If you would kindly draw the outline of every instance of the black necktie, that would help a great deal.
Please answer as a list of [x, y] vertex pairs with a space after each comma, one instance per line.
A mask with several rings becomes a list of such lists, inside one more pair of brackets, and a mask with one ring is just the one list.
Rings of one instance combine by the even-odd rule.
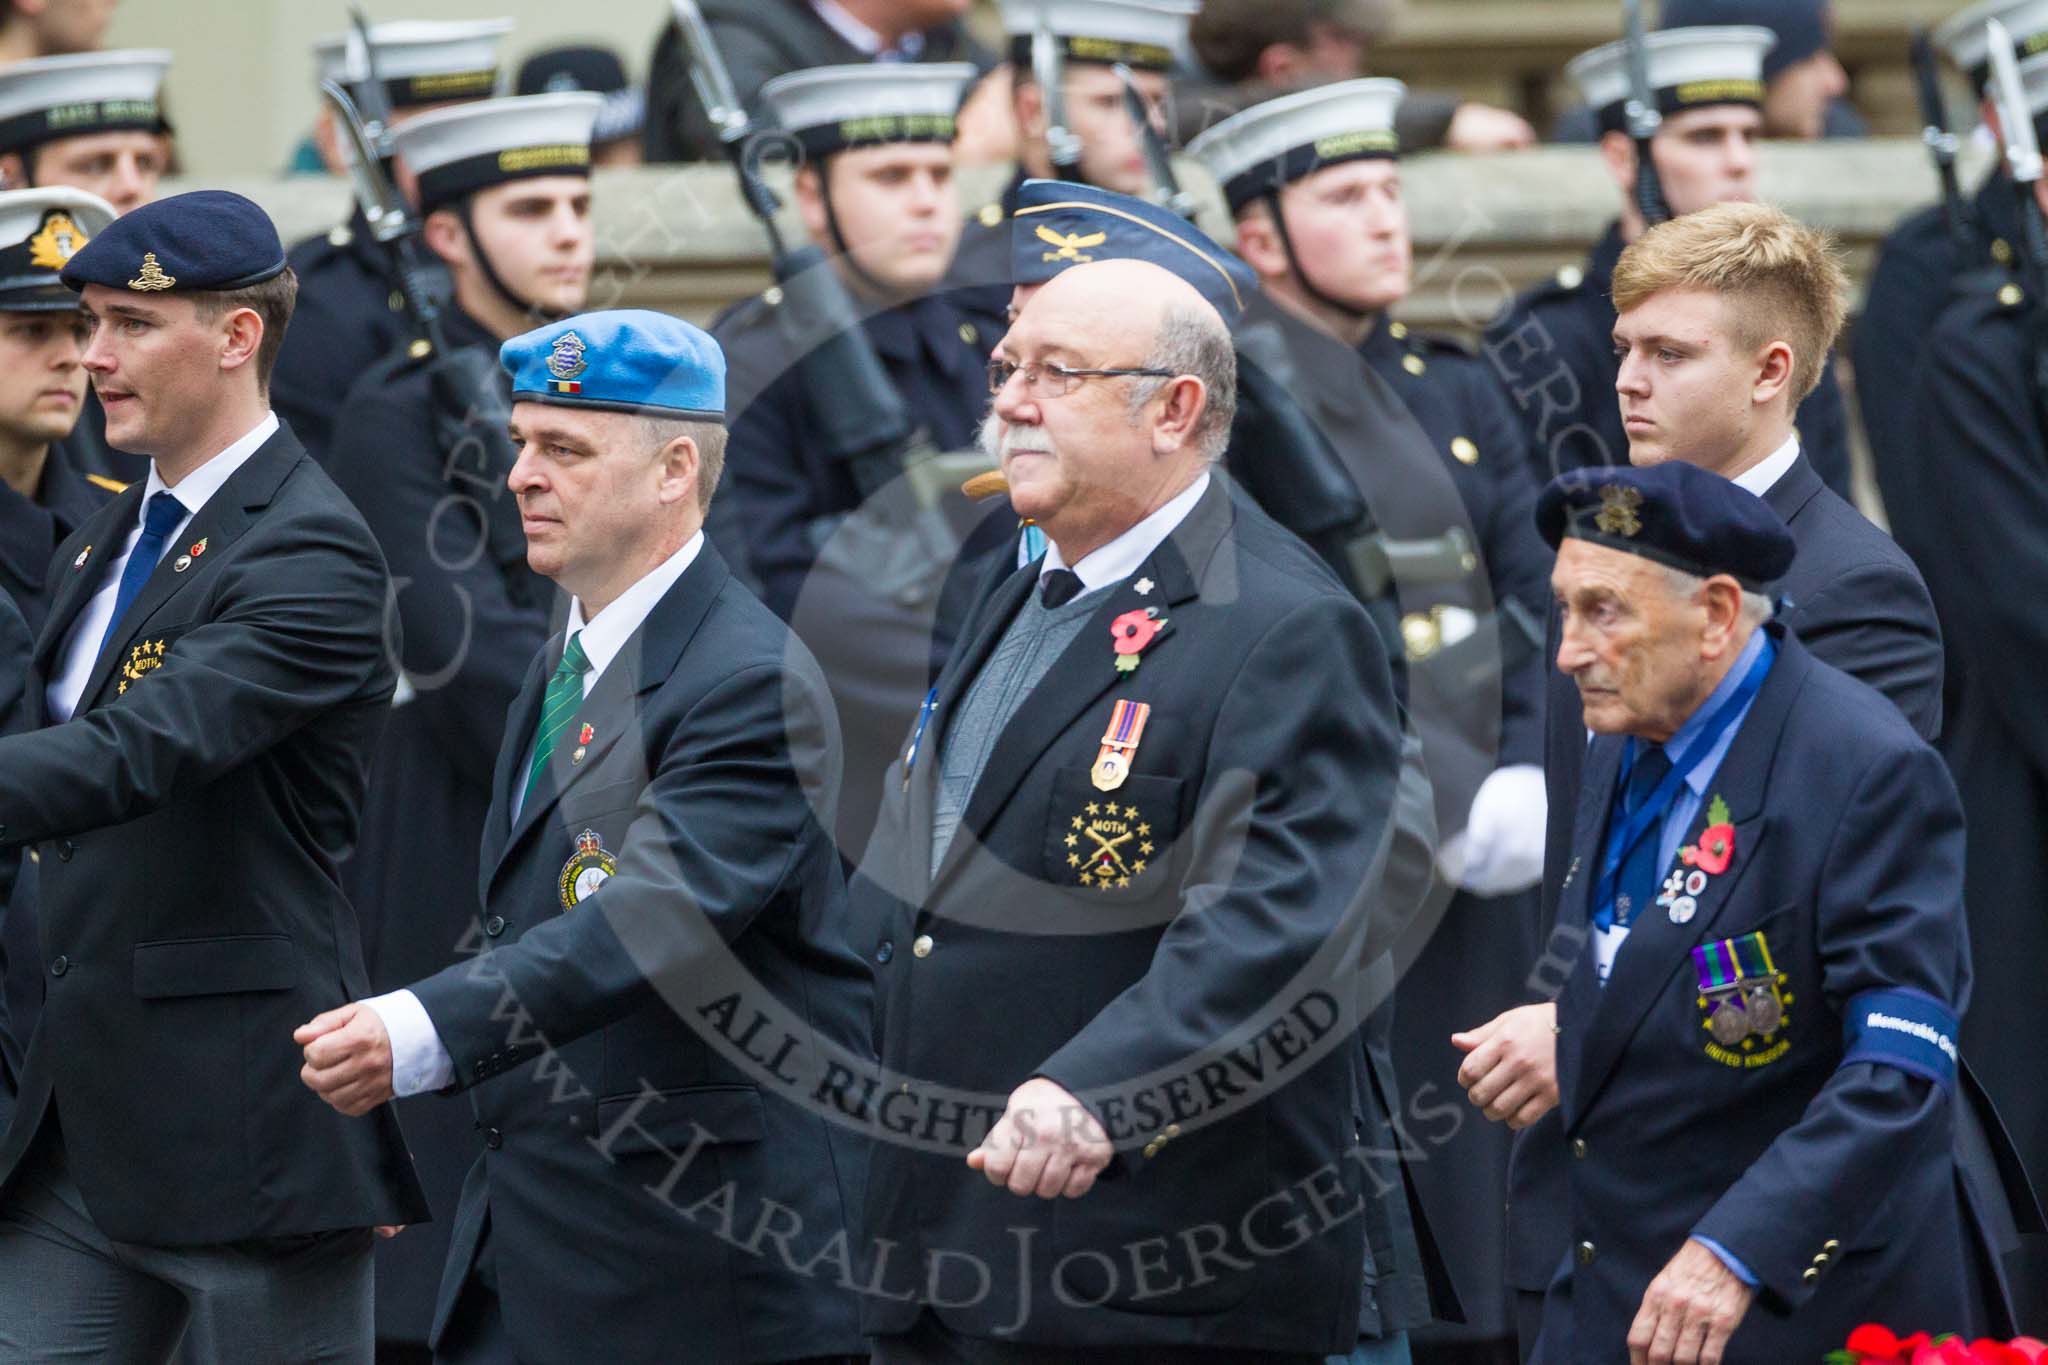
[[1083, 583], [1072, 570], [1062, 568], [1048, 571], [1041, 577], [1040, 592], [1042, 605], [1049, 610], [1056, 609], [1065, 605], [1079, 595]]

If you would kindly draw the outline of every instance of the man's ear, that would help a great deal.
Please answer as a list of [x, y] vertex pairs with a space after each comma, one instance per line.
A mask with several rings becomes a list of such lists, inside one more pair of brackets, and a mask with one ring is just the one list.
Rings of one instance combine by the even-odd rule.
[[1306, 61], [1304, 52], [1293, 43], [1277, 42], [1268, 45], [1259, 53], [1254, 66], [1254, 77], [1265, 84], [1284, 89], [1291, 88], [1301, 82]]
[[1625, 192], [1632, 193], [1635, 185], [1637, 156], [1635, 143], [1627, 134], [1610, 130], [1601, 136], [1599, 146], [1602, 159], [1612, 179]]
[[1706, 613], [1706, 629], [1702, 640], [1703, 650], [1707, 657], [1717, 659], [1740, 645], [1736, 637], [1741, 614], [1742, 588], [1731, 575], [1717, 574], [1705, 580], [1700, 598]]
[[661, 466], [658, 500], [667, 506], [685, 502], [692, 507], [699, 505], [697, 490], [702, 477], [702, 462], [697, 443], [687, 434], [671, 439], [659, 453], [658, 459]]
[[429, 249], [451, 265], [470, 263], [470, 242], [456, 213], [449, 209], [438, 209], [426, 216], [421, 225], [422, 237]]
[[1757, 374], [1752, 393], [1752, 403], [1760, 407], [1773, 401], [1790, 387], [1797, 364], [1796, 354], [1790, 344], [1780, 338], [1767, 343], [1756, 356]]
[[809, 239], [814, 243], [829, 246], [830, 238], [824, 198], [828, 170], [817, 162], [808, 162], [798, 168], [793, 177], [792, 184], [795, 203]]
[[1159, 395], [1162, 407], [1153, 427], [1155, 453], [1163, 455], [1177, 454], [1194, 441], [1196, 428], [1207, 405], [1206, 387], [1200, 379], [1190, 375], [1184, 375], [1167, 382]]
[[245, 307], [231, 310], [220, 320], [219, 333], [222, 342], [220, 365], [223, 370], [234, 370], [253, 363], [260, 347], [264, 331], [263, 319], [254, 309]]
[[1047, 133], [1044, 96], [1036, 81], [1020, 67], [1014, 80], [1012, 98], [1016, 122], [1022, 140], [1029, 141], [1043, 138]]
[[1278, 226], [1273, 220], [1269, 209], [1262, 205], [1247, 208], [1237, 222], [1236, 241], [1238, 255], [1264, 280], [1280, 277], [1289, 272], [1286, 254], [1279, 235]]
[[27, 167], [23, 156], [18, 153], [7, 153], [0, 156], [0, 182], [7, 189], [20, 189], [30, 187]]

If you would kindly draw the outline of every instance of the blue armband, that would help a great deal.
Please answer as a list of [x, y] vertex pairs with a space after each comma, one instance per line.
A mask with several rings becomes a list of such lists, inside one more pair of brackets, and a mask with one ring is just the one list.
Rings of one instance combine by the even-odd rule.
[[1863, 992], [1847, 1002], [1843, 1065], [1860, 1062], [1888, 1065], [1953, 1090], [1960, 1058], [1955, 1038], [1959, 1031], [1958, 1017], [1945, 1005], [1928, 994], [1902, 988]]

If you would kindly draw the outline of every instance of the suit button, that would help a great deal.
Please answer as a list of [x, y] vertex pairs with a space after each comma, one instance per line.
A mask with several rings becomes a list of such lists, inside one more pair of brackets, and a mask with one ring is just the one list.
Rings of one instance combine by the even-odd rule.
[[930, 956], [935, 946], [932, 937], [927, 934], [920, 935], [913, 941], [912, 948], [914, 956], [921, 959]]
[[488, 1073], [489, 1059], [478, 1059], [473, 1066], [473, 1074], [478, 1078], [484, 1078]]
[[1181, 1130], [1178, 1124], [1171, 1123], [1163, 1130], [1162, 1139], [1171, 1139], [1176, 1138], [1181, 1135]]
[[880, 964], [886, 964], [893, 958], [893, 941], [884, 940], [877, 948], [875, 954], [875, 961]]
[[1143, 1155], [1148, 1159], [1154, 1158], [1158, 1154], [1161, 1145], [1160, 1140], [1156, 1139], [1147, 1144], [1143, 1150]]
[[67, 956], [59, 954], [50, 964], [50, 971], [53, 977], [61, 977], [67, 973], [70, 964]]
[[506, 927], [506, 921], [500, 916], [494, 914], [487, 918], [483, 927], [487, 936], [496, 937], [502, 935]]
[[1819, 1269], [1815, 1268], [1808, 1268], [1802, 1275], [1802, 1281], [1807, 1284], [1816, 1284], [1821, 1277], [1821, 1273]]
[[1831, 1255], [1840, 1249], [1840, 1244], [1838, 1240], [1834, 1239], [1828, 1239], [1823, 1246], [1823, 1252]]
[[1577, 1259], [1581, 1265], [1590, 1265], [1595, 1261], [1597, 1254], [1597, 1247], [1591, 1241], [1581, 1241], [1576, 1248]]
[[486, 1148], [490, 1150], [498, 1150], [503, 1146], [502, 1133], [494, 1127], [485, 1128], [484, 1139]]
[[57, 843], [56, 848], [60, 861], [69, 862], [72, 858], [75, 850], [71, 841], [67, 839], [60, 839]]
[[1587, 1143], [1582, 1139], [1574, 1139], [1571, 1146], [1572, 1154], [1575, 1159], [1583, 1160], [1587, 1157], [1588, 1151]]
[[1815, 1256], [1812, 1263], [1815, 1268], [1823, 1268], [1830, 1262], [1831, 1258], [1828, 1253], [1822, 1252]]

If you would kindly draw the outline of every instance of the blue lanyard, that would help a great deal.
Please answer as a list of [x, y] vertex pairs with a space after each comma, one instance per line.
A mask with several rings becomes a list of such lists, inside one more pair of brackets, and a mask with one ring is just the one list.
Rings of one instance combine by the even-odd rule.
[[[1664, 818], [1688, 775], [1713, 748], [1761, 687], [1776, 655], [1775, 642], [1765, 637], [1764, 646], [1738, 684], [1704, 721], [1700, 730], [1642, 805], [1611, 829], [1602, 869], [1593, 891], [1593, 923], [1604, 929], [1613, 927], [1618, 874], [1633, 847]], [[1624, 755], [1616, 787], [1610, 821], [1619, 816], [1636, 756], [1636, 745], [1632, 740]]]

